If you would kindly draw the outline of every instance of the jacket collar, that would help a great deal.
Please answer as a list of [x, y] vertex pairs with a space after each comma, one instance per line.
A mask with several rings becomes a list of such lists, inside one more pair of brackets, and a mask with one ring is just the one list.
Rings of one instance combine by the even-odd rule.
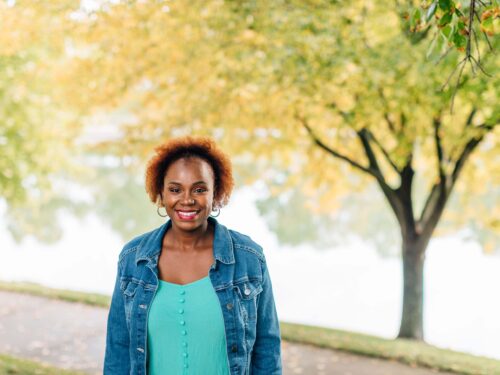
[[[208, 221], [214, 224], [214, 235], [213, 246], [214, 258], [222, 263], [229, 264], [235, 263], [234, 256], [233, 241], [227, 228], [212, 217], [208, 217]], [[151, 261], [159, 255], [161, 251], [163, 239], [166, 232], [172, 225], [170, 218], [168, 221], [152, 231], [146, 234], [140, 243], [136, 255], [136, 264], [142, 260]]]

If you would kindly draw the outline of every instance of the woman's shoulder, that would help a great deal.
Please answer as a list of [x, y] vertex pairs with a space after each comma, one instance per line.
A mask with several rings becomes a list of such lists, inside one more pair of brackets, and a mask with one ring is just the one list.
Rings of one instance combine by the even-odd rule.
[[119, 255], [119, 262], [121, 262], [128, 256], [132, 254], [135, 254], [138, 249], [139, 249], [139, 245], [143, 242], [144, 239], [157, 230], [158, 229], [153, 229], [153, 230], [140, 234], [134, 237], [127, 242], [126, 242], [121, 251]]
[[230, 235], [232, 239], [233, 245], [235, 251], [241, 251], [250, 253], [258, 257], [261, 261], [265, 262], [265, 258], [263, 248], [248, 235], [242, 233], [232, 229], [228, 229]]

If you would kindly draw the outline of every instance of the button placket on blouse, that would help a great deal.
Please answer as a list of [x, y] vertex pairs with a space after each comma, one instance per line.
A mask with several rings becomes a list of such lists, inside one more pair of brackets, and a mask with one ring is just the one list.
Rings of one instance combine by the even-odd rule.
[[186, 375], [189, 367], [188, 363], [187, 340], [187, 331], [185, 326], [186, 324], [184, 316], [184, 305], [186, 300], [185, 297], [186, 292], [183, 288], [179, 292], [180, 297], [179, 299], [180, 307], [178, 310], [180, 317], [179, 323], [181, 327], [182, 342], [181, 343], [182, 347], [183, 365], [183, 370], [184, 375]]

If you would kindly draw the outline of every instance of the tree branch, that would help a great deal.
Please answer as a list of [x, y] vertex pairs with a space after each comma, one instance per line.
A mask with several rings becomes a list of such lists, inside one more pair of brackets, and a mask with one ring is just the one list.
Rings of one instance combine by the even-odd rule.
[[374, 171], [374, 175], [395, 214], [396, 217], [402, 228], [408, 228], [408, 222], [407, 218], [408, 214], [408, 207], [411, 212], [411, 202], [409, 208], [397, 193], [399, 192], [390, 187], [387, 183], [379, 167], [378, 162], [371, 146], [370, 142], [369, 131], [364, 128], [357, 132], [370, 164], [370, 169]]
[[427, 228], [427, 224], [441, 201], [446, 200], [446, 187], [447, 177], [445, 173], [443, 164], [444, 162], [444, 158], [441, 140], [440, 130], [442, 125], [440, 116], [433, 117], [434, 138], [437, 161], [437, 165], [439, 178], [439, 181], [433, 185], [422, 210], [420, 218], [417, 223], [417, 227], [420, 234]]
[[443, 190], [439, 181], [433, 185], [422, 210], [421, 215], [417, 223], [417, 226], [419, 234], [423, 232], [426, 223], [428, 223], [432, 213], [437, 205], [440, 196]]
[[366, 155], [369, 161], [370, 169], [374, 172], [374, 176], [382, 183], [386, 184], [385, 179], [379, 166], [376, 157], [370, 144], [370, 132], [365, 128], [360, 129], [357, 133], [360, 139]]
[[494, 128], [494, 125], [488, 125], [485, 124], [478, 126], [486, 131], [482, 134], [473, 138], [468, 141], [454, 164], [455, 165], [453, 170], [449, 176], [445, 176], [447, 182], [444, 190], [441, 183], [436, 183], [433, 187], [424, 207], [421, 218], [419, 222], [422, 228], [422, 233], [425, 235], [429, 235], [435, 228], [443, 211], [448, 198], [450, 196], [454, 186], [459, 177], [461, 171], [470, 155], [478, 145], [484, 138], [485, 135]]
[[469, 31], [467, 34], [466, 54], [467, 56], [471, 56], [471, 48], [472, 36], [472, 32], [470, 32], [473, 28], [473, 24], [475, 11], [475, 7], [476, 3], [475, 0], [470, 0], [469, 15]]
[[389, 117], [388, 110], [389, 110], [386, 98], [385, 97], [382, 88], [379, 87], [378, 90], [379, 95], [384, 105], [385, 109], [383, 114], [384, 118], [386, 121], [389, 128], [393, 134], [397, 134], [396, 128], [394, 123]]
[[469, 128], [472, 123], [474, 117], [477, 112], [477, 108], [475, 107], [473, 107], [466, 121], [465, 128]]
[[450, 182], [450, 186], [448, 188], [449, 194], [457, 180], [462, 169], [465, 163], [469, 156], [479, 143], [484, 139], [485, 135], [494, 129], [495, 125], [482, 124], [476, 127], [485, 131], [482, 134], [469, 140], [465, 146], [457, 159], [453, 170], [451, 174]]
[[438, 117], [433, 118], [434, 136], [436, 150], [437, 160], [437, 164], [440, 182], [441, 187], [444, 188], [446, 181], [446, 177], [443, 164], [444, 160], [443, 152], [440, 133], [441, 125], [441, 119], [442, 118]]
[[301, 123], [308, 133], [316, 145], [318, 146], [328, 153], [335, 157], [348, 162], [352, 166], [360, 170], [373, 176], [375, 176], [374, 171], [369, 168], [363, 166], [355, 161], [344, 155], [334, 150], [328, 146], [321, 140], [318, 138], [307, 122], [307, 120], [300, 116], [296, 114], [295, 117]]
[[369, 136], [381, 151], [385, 157], [388, 162], [399, 175], [401, 172], [397, 166], [392, 160], [389, 154], [376, 138], [371, 131], [367, 130], [369, 135]]

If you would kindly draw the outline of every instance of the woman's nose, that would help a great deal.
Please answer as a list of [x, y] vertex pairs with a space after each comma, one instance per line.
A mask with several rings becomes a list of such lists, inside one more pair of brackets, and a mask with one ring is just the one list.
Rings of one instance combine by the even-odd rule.
[[195, 203], [194, 199], [193, 199], [189, 193], [185, 193], [187, 194], [184, 194], [182, 202], [184, 204], [191, 205]]

